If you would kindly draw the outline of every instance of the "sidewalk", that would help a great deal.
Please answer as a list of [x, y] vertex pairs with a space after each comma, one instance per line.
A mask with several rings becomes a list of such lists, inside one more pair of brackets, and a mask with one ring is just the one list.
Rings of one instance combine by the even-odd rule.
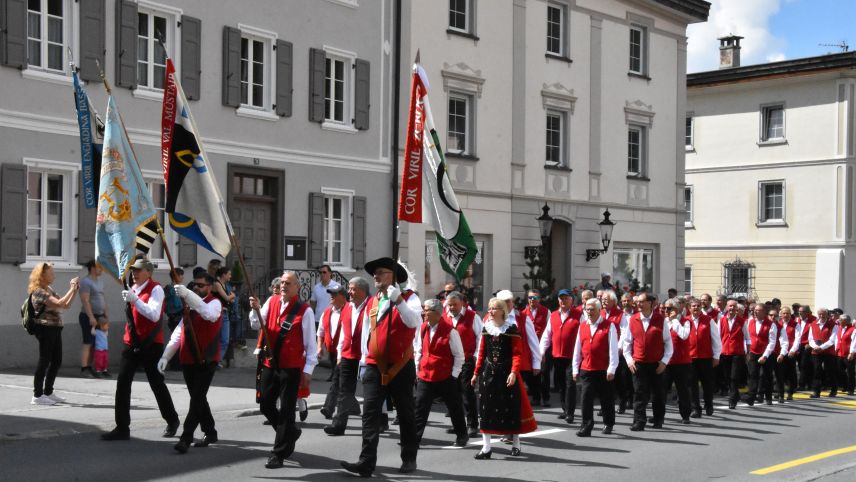
[[[115, 372], [113, 379], [87, 379], [78, 377], [79, 368], [62, 368], [55, 384], [55, 392], [66, 399], [66, 403], [50, 406], [31, 405], [33, 376], [29, 371], [13, 370], [0, 373], [0, 442], [38, 438], [47, 438], [73, 434], [105, 431], [114, 428], [114, 414]], [[207, 395], [215, 419], [232, 418], [259, 415], [258, 406], [255, 402], [255, 368], [220, 368]], [[132, 388], [131, 409], [131, 430], [142, 427], [160, 427], [164, 425], [144, 372], [137, 372]], [[166, 380], [176, 408], [182, 421], [187, 412], [189, 397], [180, 371], [167, 371]], [[330, 372], [329, 368], [318, 366], [314, 371], [309, 403], [310, 409], [321, 408], [330, 384], [326, 380]]]

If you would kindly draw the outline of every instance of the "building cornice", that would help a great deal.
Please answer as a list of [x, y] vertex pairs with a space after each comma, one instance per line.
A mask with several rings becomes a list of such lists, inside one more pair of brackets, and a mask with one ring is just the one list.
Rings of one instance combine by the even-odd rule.
[[796, 168], [846, 164], [856, 162], [856, 158], [851, 157], [836, 158], [789, 162], [787, 161], [772, 163], [731, 165], [696, 168], [686, 168], [685, 174], [699, 174], [740, 171]]
[[856, 51], [820, 56], [745, 66], [688, 74], [687, 79], [687, 87], [692, 88], [706, 87], [717, 85], [741, 82], [773, 79], [807, 74], [817, 72], [842, 69], [856, 69]]
[[703, 0], [653, 0], [653, 2], [676, 11], [693, 19], [699, 22], [706, 22], [708, 19], [711, 3]]

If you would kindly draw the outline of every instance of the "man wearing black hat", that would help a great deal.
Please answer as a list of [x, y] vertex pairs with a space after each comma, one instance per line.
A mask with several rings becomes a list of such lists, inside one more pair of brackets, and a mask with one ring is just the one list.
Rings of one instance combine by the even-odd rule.
[[401, 456], [402, 462], [399, 473], [412, 473], [416, 468], [416, 459], [418, 448], [415, 419], [413, 388], [415, 377], [415, 367], [413, 359], [413, 343], [416, 330], [421, 324], [421, 305], [417, 295], [412, 294], [405, 299], [397, 285], [407, 281], [408, 274], [405, 268], [391, 258], [381, 258], [365, 264], [365, 270], [374, 277], [377, 295], [368, 299], [366, 309], [368, 315], [363, 326], [362, 339], [363, 347], [360, 372], [364, 388], [364, 400], [362, 422], [362, 449], [358, 462], [352, 463], [342, 461], [342, 466], [347, 470], [368, 478], [375, 469], [381, 422], [382, 407], [388, 395], [392, 398], [397, 410], [400, 423]]
[[325, 289], [330, 298], [330, 303], [321, 315], [316, 335], [317, 341], [317, 356], [320, 360], [322, 352], [326, 350], [332, 369], [331, 383], [323, 406], [320, 411], [327, 419], [331, 419], [336, 408], [339, 388], [339, 367], [337, 363], [338, 358], [337, 349], [341, 335], [343, 324], [352, 318], [352, 308], [348, 301], [348, 293], [345, 287], [335, 284]]

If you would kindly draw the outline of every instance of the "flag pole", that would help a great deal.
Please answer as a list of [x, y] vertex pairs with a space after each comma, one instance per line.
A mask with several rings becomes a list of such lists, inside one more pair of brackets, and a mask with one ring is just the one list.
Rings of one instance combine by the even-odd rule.
[[394, 64], [392, 124], [392, 147], [390, 157], [393, 169], [392, 190], [392, 211], [393, 215], [392, 238], [392, 259], [398, 261], [400, 242], [400, 223], [398, 213], [399, 179], [399, 156], [400, 104], [401, 34], [401, 20], [402, 0], [395, 0], [395, 26], [394, 49], [395, 53]]
[[[205, 362], [199, 347], [193, 324], [189, 316], [189, 309], [187, 305], [183, 303], [184, 308], [183, 319], [188, 322], [183, 324], [187, 330], [186, 334], [190, 336], [196, 359]], [[163, 228], [155, 214], [154, 220], [157, 227], [158, 234], [162, 242], [162, 246], [170, 268], [170, 278], [174, 284], [178, 282], [178, 278], [170, 251], [163, 232]], [[135, 164], [137, 156], [129, 136], [120, 112], [117, 111], [117, 116], [133, 155]], [[112, 89], [97, 58], [96, 62], [101, 79], [108, 96], [112, 96]], [[152, 206], [155, 204], [150, 200], [150, 195], [146, 186], [141, 186], [137, 185], [138, 192], [145, 192]], [[137, 181], [136, 176], [131, 176]], [[140, 169], [137, 164], [135, 168]], [[131, 289], [126, 284], [126, 288]]]

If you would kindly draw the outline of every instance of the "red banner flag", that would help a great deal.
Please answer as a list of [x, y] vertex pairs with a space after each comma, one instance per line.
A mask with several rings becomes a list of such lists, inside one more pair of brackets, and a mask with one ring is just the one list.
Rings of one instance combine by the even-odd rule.
[[423, 137], [425, 113], [423, 98], [428, 93], [416, 69], [415, 68], [412, 77], [412, 83], [408, 121], [406, 135], [404, 164], [399, 201], [398, 216], [399, 220], [414, 223], [422, 223], [422, 193], [423, 171]]

